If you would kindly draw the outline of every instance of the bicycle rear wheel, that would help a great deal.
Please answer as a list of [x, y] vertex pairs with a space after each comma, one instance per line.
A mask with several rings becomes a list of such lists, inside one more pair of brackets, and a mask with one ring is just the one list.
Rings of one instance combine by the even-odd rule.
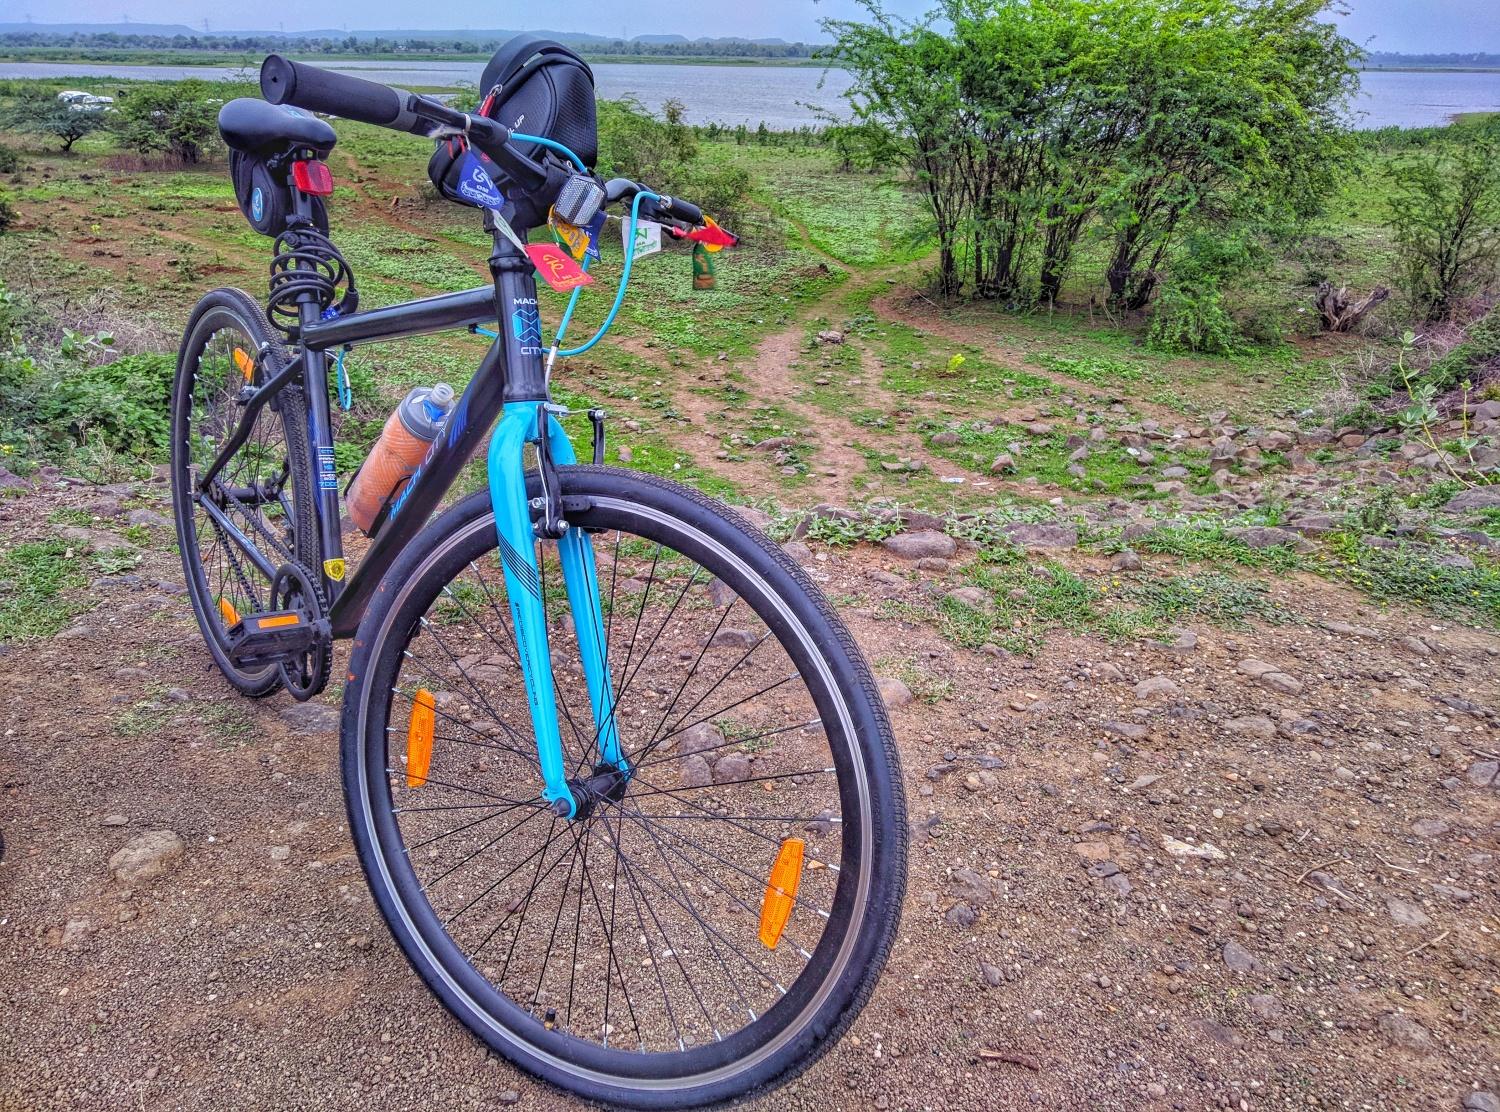
[[[408, 959], [443, 1003], [489, 1046], [539, 1076], [590, 1099], [635, 1107], [686, 1107], [732, 1099], [801, 1071], [839, 1038], [873, 989], [897, 929], [905, 879], [906, 823], [898, 763], [889, 724], [866, 663], [828, 603], [782, 551], [719, 504], [676, 484], [603, 467], [560, 468], [570, 524], [593, 538], [619, 734], [632, 773], [571, 822], [545, 807], [487, 496], [472, 496], [426, 529], [393, 569], [359, 629], [345, 694], [342, 759], [351, 828], [376, 901]], [[601, 754], [553, 543], [536, 544], [566, 758], [577, 781], [599, 776]], [[791, 910], [782, 929], [766, 908]]]
[[210, 655], [232, 685], [246, 695], [268, 695], [281, 684], [276, 664], [246, 670], [236, 665], [227, 654], [227, 632], [241, 617], [273, 608], [272, 587], [275, 569], [289, 562], [316, 569], [319, 565], [306, 404], [300, 385], [284, 387], [258, 414], [252, 432], [205, 493], [199, 490], [200, 476], [236, 430], [250, 394], [288, 364], [286, 354], [258, 304], [242, 291], [220, 288], [202, 298], [190, 318], [179, 353], [172, 403], [172, 483], [176, 531], [190, 598]]

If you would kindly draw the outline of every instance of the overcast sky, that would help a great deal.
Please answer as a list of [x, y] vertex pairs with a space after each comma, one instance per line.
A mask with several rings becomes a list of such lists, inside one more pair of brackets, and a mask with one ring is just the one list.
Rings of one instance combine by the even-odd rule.
[[[692, 36], [734, 35], [809, 40], [819, 37], [818, 20], [824, 16], [847, 17], [861, 10], [852, 0], [753, 0], [747, 3], [683, 3], [679, 0], [556, 0], [545, 6], [501, 0], [422, 0], [324, 0], [279, 11], [226, 4], [213, 0], [3, 0], [0, 21], [28, 16], [37, 21], [118, 21], [124, 14], [134, 21], [201, 25], [206, 17], [213, 30], [274, 29], [276, 19], [284, 19], [287, 30], [346, 26], [350, 28], [529, 28], [541, 25], [557, 30], [586, 31], [609, 35], [674, 32]], [[1349, 35], [1377, 50], [1500, 52], [1500, 0], [1344, 0], [1353, 12], [1341, 21]], [[887, 0], [890, 11], [914, 15], [929, 8], [928, 0]], [[264, 23], [244, 13], [266, 10]]]

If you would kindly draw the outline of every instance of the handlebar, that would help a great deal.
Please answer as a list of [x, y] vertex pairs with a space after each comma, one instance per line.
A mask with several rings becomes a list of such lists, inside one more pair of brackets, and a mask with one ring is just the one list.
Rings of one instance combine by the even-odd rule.
[[434, 99], [377, 83], [300, 63], [272, 53], [263, 62], [260, 74], [261, 91], [266, 100], [428, 137], [446, 130], [461, 133], [529, 192], [539, 190], [547, 181], [547, 171], [510, 144], [510, 130], [488, 118], [461, 113]]
[[274, 104], [289, 104], [305, 109], [422, 135], [427, 135], [428, 125], [406, 104], [413, 94], [377, 83], [306, 65], [272, 53], [264, 60], [260, 73], [261, 91], [266, 100]]
[[[548, 182], [549, 172], [511, 144], [511, 131], [494, 120], [457, 111], [439, 101], [371, 81], [296, 62], [274, 53], [265, 58], [260, 71], [261, 92], [267, 101], [381, 126], [428, 138], [443, 132], [461, 133], [529, 193], [540, 191]], [[678, 198], [663, 196], [649, 203], [648, 218], [696, 227], [705, 224], [701, 208]], [[629, 199], [645, 187], [617, 178], [605, 188], [608, 201]]]

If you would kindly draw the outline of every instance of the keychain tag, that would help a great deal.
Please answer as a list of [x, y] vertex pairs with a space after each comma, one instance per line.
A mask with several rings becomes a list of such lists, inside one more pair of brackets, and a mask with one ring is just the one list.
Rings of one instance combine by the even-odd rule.
[[595, 279], [580, 268], [577, 262], [555, 244], [533, 244], [524, 246], [525, 252], [545, 282], [554, 290], [564, 292], [592, 284]]
[[567, 248], [574, 259], [580, 261], [587, 255], [590, 245], [590, 238], [587, 229], [568, 222], [558, 217], [555, 208], [549, 212], [549, 225]]
[[588, 236], [588, 242], [586, 250], [587, 256], [595, 261], [599, 261], [601, 257], [599, 245], [599, 238], [606, 221], [606, 214], [601, 209], [585, 228]]
[[497, 211], [506, 204], [506, 199], [473, 151], [468, 149], [461, 164], [461, 173], [457, 191], [464, 199], [480, 207]]

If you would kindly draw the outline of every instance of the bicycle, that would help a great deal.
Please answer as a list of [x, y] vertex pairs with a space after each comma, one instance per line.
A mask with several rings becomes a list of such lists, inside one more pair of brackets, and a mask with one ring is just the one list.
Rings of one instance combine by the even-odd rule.
[[[311, 698], [328, 682], [334, 639], [353, 638], [341, 718], [341, 766], [350, 830], [374, 899], [406, 958], [439, 1000], [486, 1045], [536, 1076], [591, 1100], [634, 1107], [685, 1107], [734, 1100], [800, 1073], [840, 1038], [870, 995], [895, 938], [905, 883], [906, 813], [893, 731], [868, 666], [846, 627], [800, 567], [732, 508], [672, 481], [604, 465], [605, 414], [591, 409], [592, 462], [580, 464], [548, 389], [571, 306], [549, 345], [542, 344], [528, 237], [582, 190], [629, 212], [627, 244], [644, 218], [686, 233], [712, 225], [697, 207], [619, 178], [603, 184], [570, 145], [402, 91], [271, 56], [262, 65], [262, 100], [233, 101], [220, 113], [247, 219], [277, 223], [268, 311], [242, 290], [213, 290], [198, 303], [185, 332], [174, 389], [172, 478], [177, 531], [193, 607], [213, 661], [239, 692]], [[492, 282], [469, 291], [359, 311], [353, 276], [327, 230], [333, 128], [286, 105], [435, 138], [456, 158], [478, 157], [504, 204], [486, 208]], [[334, 354], [354, 346], [447, 328], [487, 333], [494, 340], [420, 467], [388, 501], [357, 570], [345, 566], [329, 382]], [[430, 520], [440, 500], [491, 430], [486, 487]], [[628, 248], [614, 309], [627, 289], [634, 247]], [[244, 183], [285, 192], [256, 202]]]

